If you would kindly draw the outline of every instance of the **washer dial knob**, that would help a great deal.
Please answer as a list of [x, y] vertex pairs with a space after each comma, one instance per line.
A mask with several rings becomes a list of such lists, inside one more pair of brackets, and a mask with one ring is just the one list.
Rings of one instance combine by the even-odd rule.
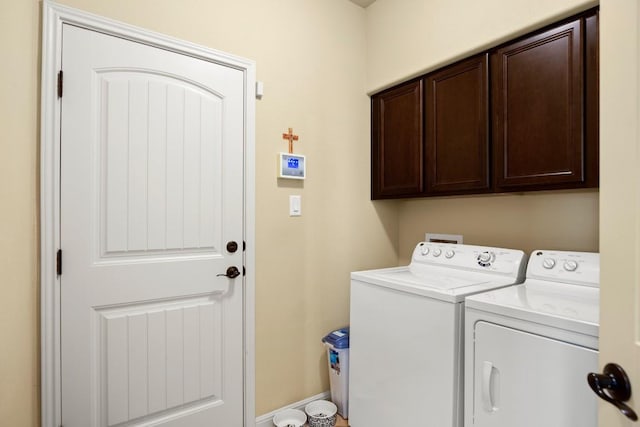
[[545, 258], [543, 261], [543, 267], [546, 269], [552, 269], [556, 264], [556, 263], [555, 259], [551, 258]]
[[449, 250], [445, 252], [445, 257], [448, 259], [452, 258], [455, 254], [455, 251], [453, 250]]
[[422, 255], [426, 255], [430, 252], [430, 248], [427, 246], [423, 246], [422, 250], [421, 251]]
[[569, 261], [565, 261], [563, 266], [566, 271], [574, 271], [578, 268], [578, 264], [577, 262], [572, 260], [567, 260]]
[[491, 252], [486, 251], [481, 253], [477, 256], [478, 264], [484, 267], [487, 267], [491, 265], [491, 264], [495, 259], [495, 254]]
[[435, 250], [434, 248], [433, 255], [434, 257], [438, 257], [440, 256], [442, 252], [441, 249], [437, 248]]

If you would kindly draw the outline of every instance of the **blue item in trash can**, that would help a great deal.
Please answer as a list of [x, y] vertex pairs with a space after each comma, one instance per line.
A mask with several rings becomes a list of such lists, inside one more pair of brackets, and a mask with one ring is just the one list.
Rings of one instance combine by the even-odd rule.
[[337, 349], [345, 349], [349, 348], [349, 327], [345, 327], [334, 331], [330, 333], [322, 339], [322, 341], [331, 345]]

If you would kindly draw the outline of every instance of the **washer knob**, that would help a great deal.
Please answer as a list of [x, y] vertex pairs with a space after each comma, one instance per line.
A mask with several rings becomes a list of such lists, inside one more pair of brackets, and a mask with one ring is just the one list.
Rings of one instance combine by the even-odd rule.
[[543, 267], [546, 269], [552, 269], [556, 264], [556, 263], [555, 259], [551, 258], [545, 258], [543, 262]]
[[424, 246], [421, 251], [422, 255], [426, 255], [430, 252], [430, 248], [428, 246]]
[[495, 259], [495, 254], [491, 252], [486, 251], [481, 253], [480, 253], [477, 258], [478, 262], [479, 265], [483, 267], [487, 267], [491, 265], [491, 264]]
[[491, 261], [491, 254], [488, 252], [484, 252], [480, 254], [479, 253], [478, 260], [482, 263], [487, 263]]
[[565, 261], [563, 266], [566, 271], [574, 271], [578, 268], [578, 264], [577, 262], [572, 260], [567, 260], [569, 261]]
[[455, 251], [451, 250], [449, 250], [445, 253], [445, 257], [448, 259], [452, 258], [455, 255]]
[[434, 257], [438, 257], [440, 256], [442, 252], [441, 249], [437, 248], [435, 250], [434, 248], [433, 255]]

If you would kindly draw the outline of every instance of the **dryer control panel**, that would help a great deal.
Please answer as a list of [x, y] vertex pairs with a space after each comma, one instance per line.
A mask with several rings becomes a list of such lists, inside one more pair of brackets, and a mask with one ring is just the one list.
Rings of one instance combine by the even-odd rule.
[[472, 271], [479, 271], [517, 278], [524, 278], [524, 268], [526, 264], [526, 255], [520, 250], [470, 245], [427, 242], [421, 242], [415, 247], [409, 269], [417, 273], [423, 268], [437, 266]]
[[534, 250], [530, 256], [527, 271], [527, 278], [544, 280], [588, 286], [599, 287], [600, 258], [599, 253], [544, 250]]

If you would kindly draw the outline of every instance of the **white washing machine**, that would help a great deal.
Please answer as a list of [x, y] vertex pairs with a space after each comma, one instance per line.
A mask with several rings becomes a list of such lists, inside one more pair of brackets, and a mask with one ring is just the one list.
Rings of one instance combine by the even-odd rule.
[[463, 306], [465, 296], [522, 282], [524, 278], [525, 255], [522, 251], [478, 246], [430, 243], [422, 243], [416, 246], [409, 266], [351, 273], [349, 421], [351, 427], [429, 426], [440, 427], [461, 427], [463, 422]]
[[588, 372], [598, 372], [599, 290], [599, 254], [539, 250], [532, 253], [529, 259], [525, 283], [519, 285], [472, 296], [466, 300], [465, 315], [465, 427], [597, 427], [597, 406], [596, 397], [589, 387], [586, 379]]

